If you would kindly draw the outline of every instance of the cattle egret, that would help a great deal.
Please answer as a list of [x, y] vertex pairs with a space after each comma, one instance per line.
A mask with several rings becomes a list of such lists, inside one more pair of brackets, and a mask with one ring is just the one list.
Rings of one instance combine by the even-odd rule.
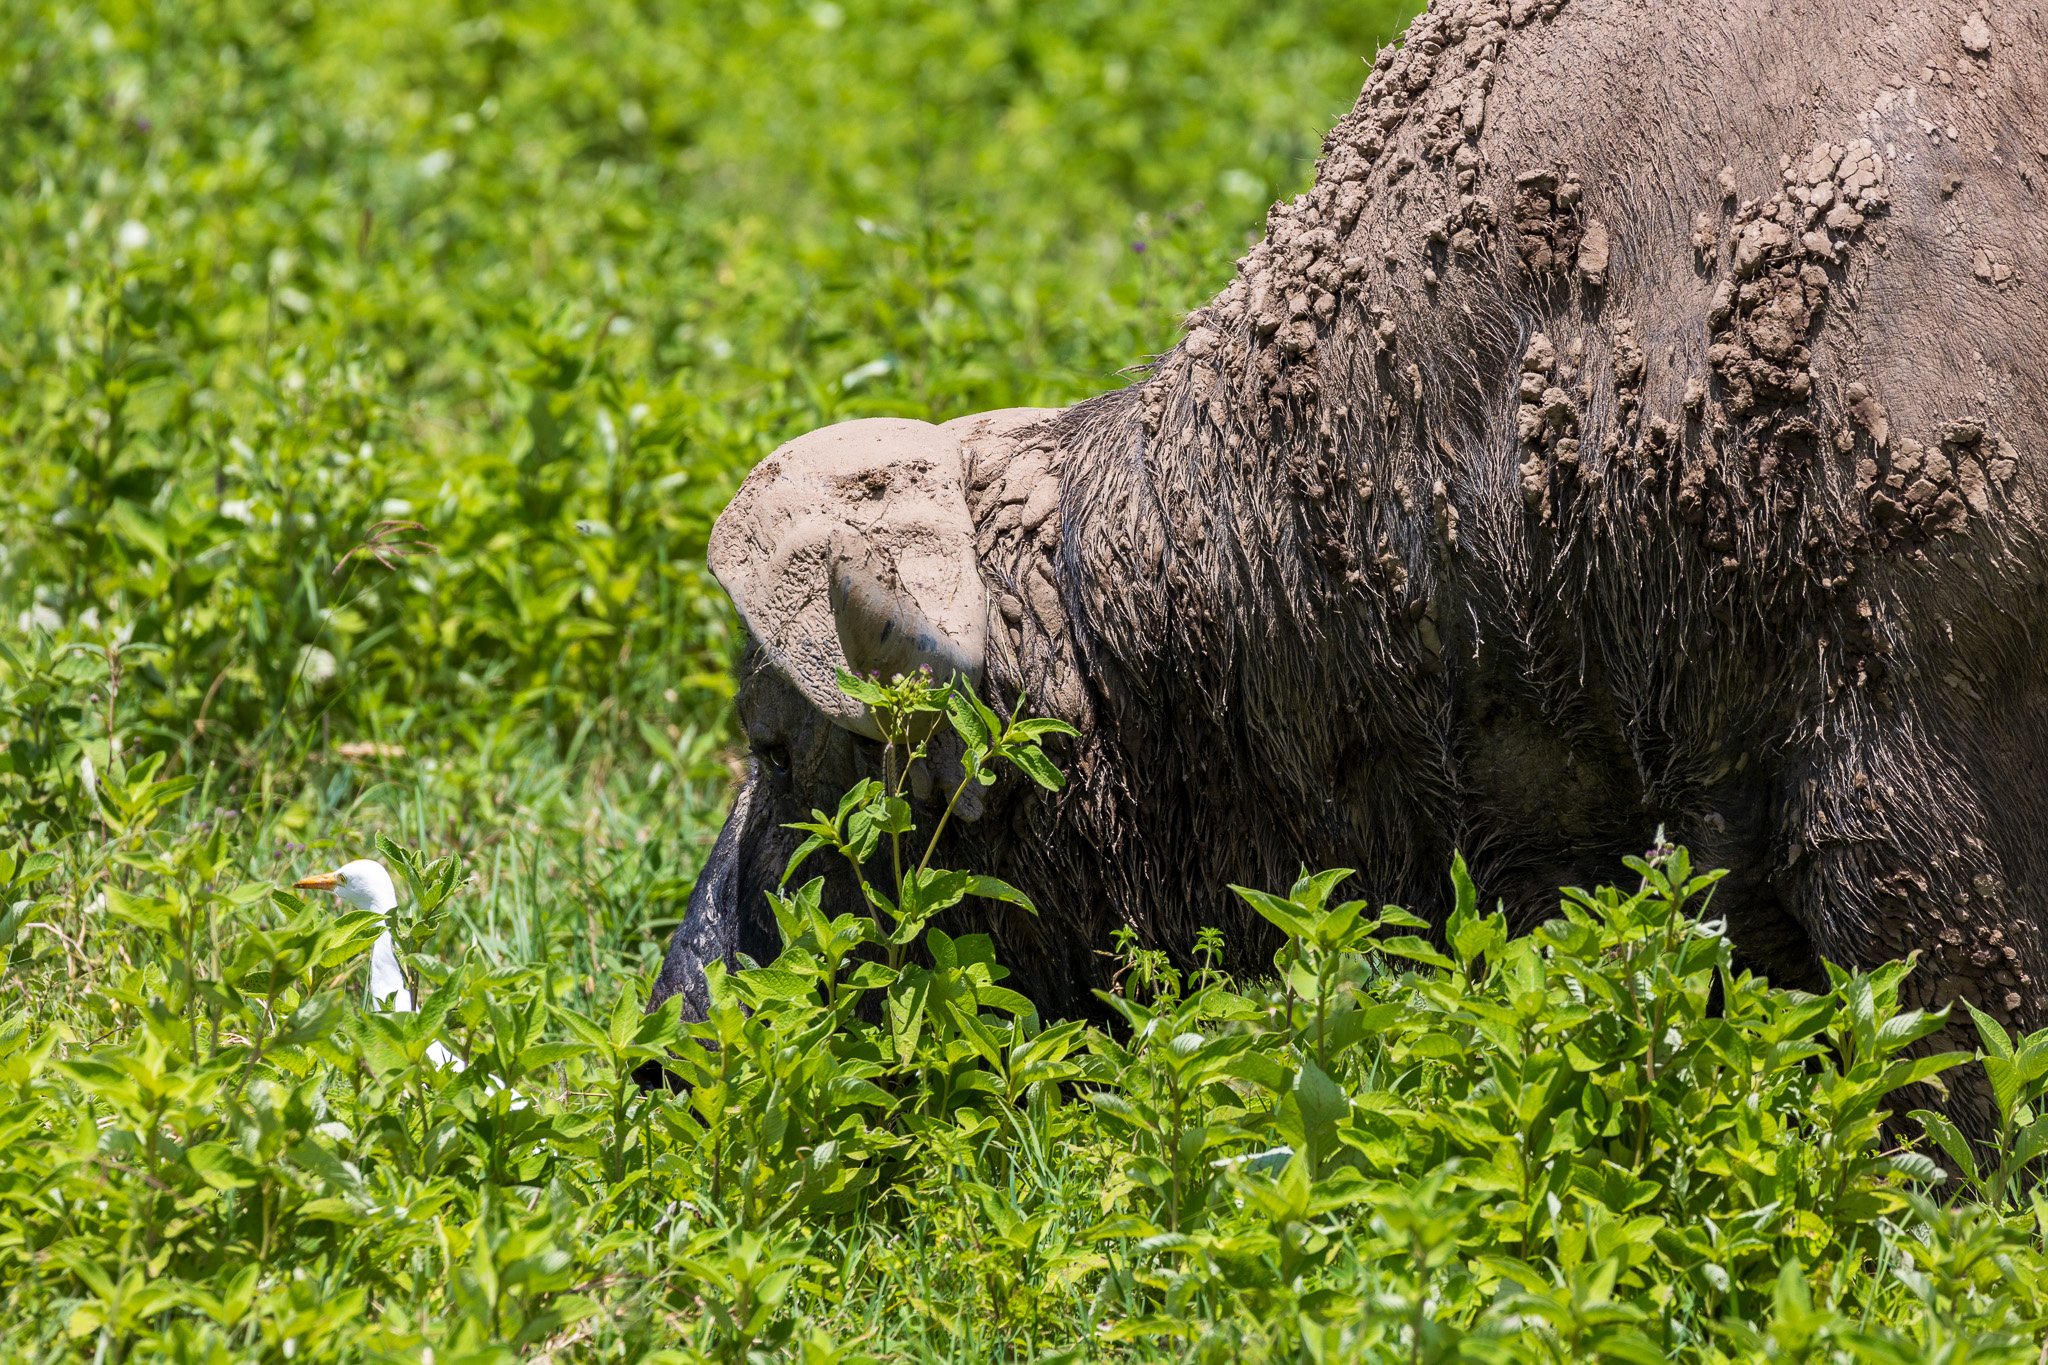
[[[374, 1007], [405, 1013], [414, 1012], [414, 1001], [403, 976], [388, 918], [397, 906], [396, 890], [388, 871], [376, 861], [363, 859], [349, 862], [335, 871], [302, 878], [295, 883], [296, 888], [330, 891], [348, 904], [384, 918], [386, 926], [371, 949], [369, 996]], [[426, 1056], [434, 1065], [462, 1071], [464, 1063], [437, 1040], [429, 1045]]]

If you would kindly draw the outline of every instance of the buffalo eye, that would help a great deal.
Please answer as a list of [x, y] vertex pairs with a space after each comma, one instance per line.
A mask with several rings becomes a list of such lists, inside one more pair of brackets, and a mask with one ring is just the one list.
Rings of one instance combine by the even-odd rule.
[[786, 777], [790, 769], [790, 755], [786, 746], [778, 743], [764, 746], [757, 751], [759, 756], [778, 776]]

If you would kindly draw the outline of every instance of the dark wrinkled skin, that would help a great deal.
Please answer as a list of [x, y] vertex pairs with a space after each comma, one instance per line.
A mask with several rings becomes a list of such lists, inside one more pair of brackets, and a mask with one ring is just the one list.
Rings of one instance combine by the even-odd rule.
[[[1055, 798], [1006, 782], [943, 857], [1026, 888], [1041, 918], [964, 907], [954, 928], [988, 928], [1023, 987], [1051, 1014], [1088, 1008], [1117, 926], [1184, 958], [1200, 926], [1223, 929], [1235, 970], [1258, 970], [1275, 944], [1226, 885], [1285, 886], [1302, 866], [1359, 868], [1356, 892], [1442, 919], [1454, 847], [1523, 926], [1555, 910], [1557, 886], [1615, 880], [1662, 827], [1702, 863], [1737, 869], [1715, 897], [1742, 960], [1787, 985], [1821, 986], [1821, 959], [1863, 968], [1917, 951], [1909, 1004], [1970, 999], [2015, 1029], [2048, 1023], [2048, 780], [2048, 382], [2048, 230], [2048, 15], [2018, 4], [1989, 8], [1991, 46], [1959, 42], [1968, 4], [1447, 1], [1433, 6], [1326, 141], [1315, 190], [1269, 216], [1267, 239], [1144, 382], [1065, 411], [1037, 432], [1029, 458], [981, 446], [966, 453], [983, 576], [995, 606], [986, 694], [1073, 720], [1084, 737], [1055, 753], [1074, 781]], [[749, 663], [739, 701], [755, 756], [656, 989], [693, 996], [705, 960], [774, 951], [765, 903], [792, 842], [776, 825], [834, 801], [876, 747], [823, 724], [773, 672]], [[1020, 526], [1008, 479], [1056, 478], [1058, 511], [1038, 529]], [[1982, 1133], [1985, 1096], [1968, 1079], [1950, 1111]], [[1764, 216], [1793, 225], [1754, 251]], [[1857, 140], [1883, 165], [1872, 196]]]
[[[772, 960], [779, 949], [778, 933], [765, 893], [780, 886], [788, 861], [801, 839], [784, 826], [810, 817], [813, 808], [833, 809], [842, 793], [878, 765], [879, 747], [831, 724], [751, 647], [742, 660], [737, 706], [740, 729], [748, 747], [747, 771], [735, 790], [732, 809], [694, 889], [686, 918], [672, 939], [651, 1003], [681, 993], [691, 1016], [701, 1018], [708, 1006], [701, 968], [711, 960], [731, 960], [735, 950], [763, 963]], [[832, 878], [832, 891], [839, 909], [854, 910], [851, 879], [842, 875]], [[822, 854], [797, 880], [829, 870]]]

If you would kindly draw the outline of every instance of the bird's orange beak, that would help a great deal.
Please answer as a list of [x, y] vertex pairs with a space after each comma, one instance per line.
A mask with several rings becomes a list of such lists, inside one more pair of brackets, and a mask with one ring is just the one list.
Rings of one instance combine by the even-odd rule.
[[334, 890], [338, 885], [338, 876], [334, 873], [330, 872], [311, 875], [294, 882], [295, 889]]

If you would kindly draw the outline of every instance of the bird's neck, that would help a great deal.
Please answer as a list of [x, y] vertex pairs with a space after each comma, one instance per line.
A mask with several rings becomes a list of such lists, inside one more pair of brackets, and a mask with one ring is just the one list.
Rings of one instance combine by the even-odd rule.
[[388, 929], [376, 941], [371, 951], [370, 970], [370, 995], [373, 1006], [400, 1012], [409, 1012], [414, 1008], [399, 961], [393, 936]]

